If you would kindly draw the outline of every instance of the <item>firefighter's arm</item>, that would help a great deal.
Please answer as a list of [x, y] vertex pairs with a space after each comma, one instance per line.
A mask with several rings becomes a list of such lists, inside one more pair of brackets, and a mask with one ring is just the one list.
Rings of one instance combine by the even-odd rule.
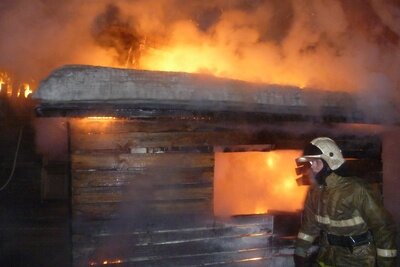
[[319, 229], [315, 219], [315, 215], [312, 206], [312, 199], [310, 191], [309, 191], [304, 205], [304, 209], [302, 219], [302, 224], [299, 231], [295, 245], [295, 255], [305, 258], [309, 255], [307, 253], [315, 239], [319, 234]]
[[365, 220], [373, 235], [376, 248], [378, 266], [381, 267], [392, 266], [396, 266], [396, 257], [397, 253], [396, 242], [396, 225], [389, 213], [385, 209], [377, 194], [368, 186], [362, 186], [360, 190], [359, 199], [361, 203], [361, 210], [362, 216]]

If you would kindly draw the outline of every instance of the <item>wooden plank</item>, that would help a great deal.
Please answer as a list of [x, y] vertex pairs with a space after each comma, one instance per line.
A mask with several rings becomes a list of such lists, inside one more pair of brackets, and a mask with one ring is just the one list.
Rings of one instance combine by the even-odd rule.
[[[146, 242], [142, 243], [135, 243], [138, 241], [134, 239], [126, 239], [120, 236], [103, 242], [106, 247], [118, 240], [119, 243], [129, 248], [129, 257], [134, 258], [140, 258], [156, 256], [159, 257], [165, 257], [187, 255], [210, 253], [214, 253], [228, 251], [246, 250], [255, 248], [266, 247], [270, 242], [272, 235], [268, 233], [261, 232], [256, 234], [235, 234], [223, 236], [202, 237], [198, 238], [183, 240], [178, 240], [169, 242], [151, 243]], [[74, 248], [81, 249], [96, 247], [99, 243], [94, 240], [89, 243], [74, 243]]]
[[274, 149], [274, 145], [266, 144], [262, 145], [243, 145], [223, 146], [215, 146], [214, 148], [214, 152], [218, 153], [219, 152], [263, 152], [268, 152]]
[[[82, 234], [74, 234], [73, 238], [74, 246], [74, 256], [77, 261], [88, 257], [93, 260], [129, 259], [130, 264], [144, 266], [158, 262], [163, 260], [172, 264], [181, 264], [186, 265], [190, 263], [198, 263], [198, 260], [205, 260], [211, 262], [217, 259], [220, 261], [229, 259], [229, 254], [236, 254], [245, 251], [255, 251], [259, 248], [266, 245], [271, 235], [268, 231], [271, 226], [271, 220], [266, 224], [215, 224], [214, 226], [193, 228], [169, 229], [162, 229], [150, 231], [145, 229], [141, 232], [134, 232], [126, 231], [119, 234], [98, 231], [99, 235], [94, 235], [83, 229], [93, 229], [93, 227], [81, 227], [75, 224], [74, 228], [78, 227]], [[111, 222], [113, 230], [118, 230], [122, 229], [117, 224]], [[247, 261], [248, 257], [239, 257], [237, 262]], [[276, 251], [276, 248], [268, 246], [271, 251]], [[126, 221], [123, 221], [122, 228], [126, 225]], [[110, 253], [110, 246], [113, 248]]]
[[[327, 135], [333, 137], [339, 145], [346, 157], [369, 158], [380, 158], [381, 150], [381, 142], [380, 138], [376, 133], [372, 134], [358, 131], [354, 133], [348, 129], [343, 130], [340, 124], [329, 127], [322, 124], [311, 126], [307, 124], [295, 123], [283, 124], [275, 123], [276, 127], [266, 126], [261, 122], [256, 127], [245, 122], [238, 123], [227, 126], [223, 124], [217, 124], [212, 121], [201, 122], [205, 125], [209, 122], [208, 130], [197, 129], [197, 132], [184, 132], [187, 130], [172, 130], [172, 132], [162, 132], [160, 133], [156, 131], [150, 134], [159, 135], [161, 139], [143, 139], [143, 147], [158, 147], [154, 142], [159, 141], [161, 145], [170, 146], [167, 139], [162, 139], [163, 137], [167, 138], [170, 133], [176, 132], [183, 135], [187, 134], [189, 139], [191, 134], [195, 139], [197, 134], [201, 135], [207, 132], [210, 134], [206, 143], [213, 145], [226, 145], [271, 144], [277, 149], [302, 149], [310, 140], [318, 135]], [[90, 142], [97, 142], [93, 136], [111, 136], [111, 138], [107, 138], [99, 144], [99, 148], [104, 149], [122, 149], [129, 150], [129, 147], [134, 147], [134, 143], [130, 141], [129, 134], [143, 136], [144, 132], [134, 133], [128, 131], [112, 132], [104, 132], [98, 122], [97, 126], [101, 129], [96, 132], [76, 132], [77, 136], [83, 136], [83, 138], [77, 138], [77, 141], [89, 139], [82, 144], [82, 148], [77, 147], [77, 149], [83, 149], [87, 145], [87, 149], [98, 149]], [[118, 120], [119, 129], [124, 129], [124, 122], [128, 128], [132, 123], [128, 120]], [[217, 133], [223, 136], [228, 134], [228, 139], [225, 138], [221, 141], [218, 137], [212, 137], [212, 135]], [[179, 125], [180, 118], [170, 120], [173, 125], [177, 120]], [[183, 143], [175, 142], [179, 147], [185, 144], [183, 138]], [[166, 122], [164, 120], [159, 120], [161, 125]], [[150, 123], [157, 124], [158, 120]], [[303, 129], [309, 129], [313, 127], [312, 131]], [[232, 133], [238, 136], [233, 137]], [[137, 142], [140, 144], [140, 137]], [[211, 141], [214, 139], [216, 144]], [[226, 144], [227, 139], [230, 143]]]
[[[169, 215], [175, 215], [179, 214], [185, 216], [190, 214], [205, 215], [212, 215], [212, 208], [213, 210], [212, 200], [200, 200], [186, 201], [182, 200], [180, 201], [172, 201], [168, 202], [164, 201], [160, 202], [154, 202], [142, 207], [138, 207], [137, 203], [121, 202], [96, 203], [74, 204], [72, 210], [74, 220], [104, 220], [124, 218], [129, 219], [127, 220], [133, 219], [139, 215], [144, 217], [147, 214], [140, 214], [146, 208], [150, 216], [156, 214], [160, 215], [164, 214]], [[140, 209], [139, 211], [133, 212], [135, 208]]]
[[[72, 234], [79, 236], [86, 236], [90, 237], [103, 236], [134, 235], [132, 236], [161, 235], [168, 235], [172, 236], [175, 233], [180, 233], [185, 232], [188, 234], [195, 233], [199, 231], [209, 231], [211, 232], [215, 229], [234, 227], [237, 226], [233, 223], [227, 225], [216, 220], [213, 215], [207, 216], [203, 214], [198, 216], [195, 214], [188, 214], [179, 218], [179, 220], [176, 219], [176, 214], [145, 214], [145, 218], [147, 222], [144, 223], [137, 220], [127, 220], [123, 218], [100, 220], [89, 220], [72, 221]], [[271, 218], [271, 222], [269, 225], [273, 224]]]
[[119, 216], [117, 216], [121, 209], [121, 203], [112, 202], [114, 203], [108, 203], [86, 204], [82, 204], [78, 205], [76, 204], [72, 206], [72, 216], [74, 221], [84, 220], [94, 220], [111, 219]]
[[154, 214], [150, 217], [146, 213], [146, 219], [157, 223], [146, 224], [143, 228], [137, 226], [137, 220], [124, 220], [124, 218], [98, 221], [73, 221], [72, 224], [74, 234], [95, 236], [100, 235], [110, 235], [127, 234], [127, 233], [136, 235], [148, 234], [152, 234], [156, 235], [166, 233], [173, 233], [184, 232], [193, 233], [199, 231], [204, 231], [208, 229], [213, 232], [219, 229], [232, 228], [244, 228], [255, 227], [269, 229], [271, 228], [274, 222], [274, 218], [275, 214], [264, 214], [246, 215], [234, 216], [227, 218], [218, 218], [213, 215], [209, 216], [202, 215], [198, 216], [191, 214], [186, 216], [182, 216], [177, 220], [175, 214]]
[[114, 203], [119, 203], [123, 201], [124, 201], [126, 196], [120, 191], [116, 191], [118, 192], [97, 193], [87, 194], [78, 194], [72, 195], [72, 204], [74, 205], [85, 204], [89, 204]]
[[212, 239], [222, 237], [241, 236], [241, 237], [260, 234], [265, 234], [272, 233], [272, 225], [268, 223], [265, 224], [261, 223], [256, 224], [247, 224], [243, 225], [227, 224], [217, 224], [213, 226], [209, 226], [173, 229], [165, 229], [151, 230], [133, 233], [129, 232], [119, 233], [121, 234], [106, 233], [90, 236], [101, 239], [113, 236], [120, 236], [123, 238], [133, 238], [137, 245], [157, 244], [186, 242], [190, 240], [201, 240]]
[[[139, 200], [142, 202], [138, 205], [147, 205], [147, 202], [176, 200], [174, 201], [195, 199], [200, 200], [207, 200], [212, 199], [213, 187], [193, 188], [168, 188], [166, 189], [148, 188], [143, 199], [138, 199], [136, 188], [132, 189], [128, 189], [121, 187], [115, 188], [103, 187], [101, 192], [99, 189], [87, 188], [73, 191], [72, 200], [72, 204], [105, 203], [121, 202], [128, 201]], [[141, 192], [141, 196], [145, 193]]]
[[164, 214], [180, 214], [184, 216], [188, 214], [207, 215], [212, 215], [213, 211], [213, 204], [212, 199], [202, 199], [190, 201], [169, 201], [171, 202], [164, 201], [156, 202], [151, 205], [155, 213]]
[[74, 242], [79, 245], [84, 246], [96, 246], [97, 243], [104, 243], [111, 239], [126, 240], [129, 246], [139, 246], [164, 245], [194, 242], [207, 242], [211, 240], [236, 237], [255, 237], [261, 235], [268, 236], [272, 236], [272, 225], [268, 223], [264, 224], [260, 223], [258, 224], [238, 225], [232, 224], [209, 226], [174, 229], [162, 229], [156, 230], [148, 229], [141, 231], [131, 231], [126, 228], [126, 222], [119, 222], [122, 224], [114, 223], [112, 232], [102, 232], [95, 234], [90, 234], [90, 232], [81, 232], [81, 234], [74, 233]]
[[177, 170], [177, 172], [169, 171], [167, 172], [163, 169], [158, 170], [157, 168], [135, 171], [98, 171], [94, 172], [88, 171], [76, 171], [72, 173], [72, 188], [89, 187], [118, 186], [137, 184], [150, 183], [154, 185], [165, 185], [172, 184], [170, 185], [178, 184], [185, 185], [208, 184], [212, 183], [214, 174], [212, 167], [194, 168]]
[[222, 252], [206, 253], [171, 256], [162, 257], [158, 256], [154, 256], [137, 258], [122, 258], [120, 261], [123, 266], [141, 266], [145, 267], [152, 266], [189, 266], [193, 267], [210, 266], [229, 266], [252, 267], [275, 266], [291, 266], [293, 256], [293, 252], [284, 254], [276, 253], [271, 252], [278, 249], [276, 248], [268, 247], [266, 248], [259, 248], [246, 250], [226, 251]]
[[[153, 239], [153, 236], [148, 236], [140, 238], [133, 236], [120, 235], [110, 236], [105, 238], [74, 235], [73, 241], [76, 246], [84, 249], [89, 248], [96, 247], [97, 244], [103, 244], [112, 243], [113, 239], [119, 241], [128, 247], [133, 249], [135, 256], [149, 256], [154, 255], [154, 252], [158, 252], [157, 255], [178, 255], [192, 252], [194, 251], [203, 253], [218, 252], [234, 249], [249, 249], [258, 247], [262, 247], [269, 243], [272, 238], [272, 234], [266, 231], [260, 231], [253, 233], [248, 233], [242, 230], [242, 233], [233, 231], [220, 235], [215, 233], [208, 236], [189, 237], [182, 239], [171, 239], [163, 241], [157, 241]], [[215, 244], [213, 248], [208, 247], [209, 244]]]
[[77, 134], [71, 135], [71, 145], [72, 151], [110, 150], [130, 150], [137, 147], [141, 148], [158, 147], [173, 147], [202, 146], [247, 144], [256, 138], [251, 132], [249, 134], [237, 131], [215, 131], [213, 132], [174, 132], [152, 133], [133, 132], [127, 133], [114, 133], [110, 134], [106, 133], [96, 134]]
[[70, 127], [71, 135], [82, 134], [106, 134], [129, 133], [136, 132], [151, 133], [174, 132], [179, 132], [183, 131], [188, 132], [214, 130], [223, 126], [221, 123], [211, 121], [210, 118], [204, 117], [181, 117], [183, 116], [172, 119], [158, 118], [140, 119], [142, 118], [128, 119], [120, 119], [116, 118], [106, 119], [86, 118], [70, 119]]
[[156, 167], [163, 167], [167, 168], [163, 171], [168, 171], [168, 168], [175, 169], [180, 168], [212, 167], [214, 164], [214, 154], [200, 154], [194, 153], [190, 154], [186, 153], [166, 154], [116, 154], [95, 153], [91, 154], [71, 154], [72, 170], [132, 170], [140, 168]]
[[191, 254], [164, 256], [134, 257], [124, 256], [116, 254], [107, 256], [95, 251], [91, 251], [87, 257], [91, 260], [75, 258], [75, 262], [79, 262], [79, 266], [88, 265], [88, 263], [94, 265], [101, 265], [105, 262], [109, 262], [110, 265], [116, 264], [116, 265], [125, 267], [136, 266], [189, 266], [193, 267], [208, 266], [227, 266], [250, 267], [273, 266], [289, 266], [292, 264], [293, 252], [293, 247], [262, 247], [245, 250], [235, 250], [219, 252], [201, 253], [194, 252]]

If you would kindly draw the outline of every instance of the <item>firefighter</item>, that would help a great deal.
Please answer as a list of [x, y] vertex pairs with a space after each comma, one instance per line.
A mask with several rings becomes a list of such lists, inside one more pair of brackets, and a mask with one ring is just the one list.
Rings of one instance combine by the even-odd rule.
[[377, 266], [381, 267], [396, 266], [396, 226], [390, 215], [384, 208], [379, 198], [371, 188], [359, 178], [353, 177], [344, 177], [340, 175], [345, 162], [340, 149], [332, 139], [325, 137], [320, 137], [311, 141], [305, 148], [302, 156], [296, 159], [298, 166], [297, 171], [301, 170], [303, 174], [308, 174], [313, 182], [308, 192], [305, 202], [301, 225], [295, 245], [294, 261], [296, 267], [308, 266], [309, 249], [318, 236], [319, 250], [313, 266], [324, 266], [351, 267], [355, 266], [370, 267]]

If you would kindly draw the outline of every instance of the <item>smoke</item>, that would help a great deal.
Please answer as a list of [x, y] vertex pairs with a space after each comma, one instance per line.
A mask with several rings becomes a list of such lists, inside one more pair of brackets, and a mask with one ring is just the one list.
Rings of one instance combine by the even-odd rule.
[[37, 152], [45, 156], [45, 158], [51, 161], [66, 161], [68, 158], [68, 147], [67, 126], [66, 119], [60, 118], [36, 118], [34, 122], [35, 133], [35, 141]]
[[[359, 91], [367, 89], [371, 91], [388, 90], [392, 98], [398, 89], [399, 79], [396, 72], [400, 62], [399, 44], [400, 28], [399, 18], [400, 4], [393, 0], [346, 1], [342, 0], [296, 0], [224, 0], [202, 1], [165, 0], [153, 1], [137, 0], [99, 1], [4, 0], [0, 4], [0, 68], [11, 72], [18, 79], [39, 82], [53, 69], [65, 64], [85, 64], [173, 71], [204, 72], [221, 76], [251, 81], [321, 88], [326, 90]], [[388, 82], [381, 83], [382, 78]]]
[[111, 4], [106, 7], [105, 12], [96, 17], [93, 24], [91, 34], [98, 45], [107, 49], [113, 48], [116, 53], [116, 59], [119, 64], [124, 65], [136, 65], [139, 59], [135, 57], [140, 47], [140, 38], [131, 24], [129, 20], [125, 21], [121, 21], [121, 10], [116, 6]]

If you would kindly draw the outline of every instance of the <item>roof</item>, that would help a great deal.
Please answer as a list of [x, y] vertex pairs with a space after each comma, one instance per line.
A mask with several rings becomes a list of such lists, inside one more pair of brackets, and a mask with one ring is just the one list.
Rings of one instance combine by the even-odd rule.
[[185, 110], [208, 112], [248, 112], [253, 113], [319, 117], [326, 116], [334, 120], [347, 121], [360, 121], [367, 120], [364, 113], [359, 109], [357, 100], [354, 96], [344, 92], [333, 92], [310, 89], [302, 89], [298, 87], [269, 84], [260, 84], [215, 77], [210, 75], [173, 72], [150, 71], [79, 65], [68, 65], [55, 70], [42, 82], [32, 97], [40, 101], [39, 113], [44, 111], [67, 110], [72, 111], [94, 109], [121, 110], [134, 110], [146, 108], [154, 109]]

